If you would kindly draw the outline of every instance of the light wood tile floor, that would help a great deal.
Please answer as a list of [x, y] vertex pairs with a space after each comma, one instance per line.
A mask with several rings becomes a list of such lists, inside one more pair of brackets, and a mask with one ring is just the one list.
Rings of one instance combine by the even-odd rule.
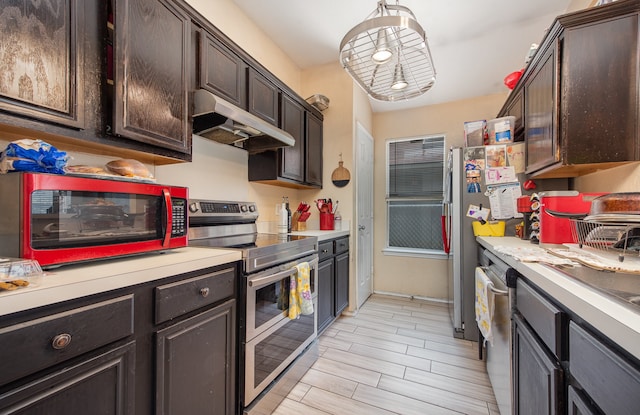
[[275, 411], [273, 415], [352, 415], [399, 414], [407, 415], [468, 414], [499, 415], [484, 363], [477, 358], [477, 343], [453, 338], [447, 306], [439, 303], [377, 295], [373, 295], [363, 306], [355, 317], [342, 316], [319, 337], [320, 358]]

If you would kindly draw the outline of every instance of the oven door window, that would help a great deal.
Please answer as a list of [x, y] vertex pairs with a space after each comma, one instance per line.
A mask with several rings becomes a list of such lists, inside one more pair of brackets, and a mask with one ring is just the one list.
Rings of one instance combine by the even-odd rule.
[[286, 324], [278, 329], [256, 344], [254, 350], [254, 365], [253, 369], [254, 388], [257, 388], [269, 375], [273, 374], [280, 365], [288, 359], [296, 356], [296, 351], [313, 336], [315, 331], [314, 324], [314, 314], [310, 315], [301, 315], [297, 320], [288, 320]]
[[157, 196], [138, 194], [79, 191], [45, 191], [34, 191], [31, 196], [31, 233], [32, 249], [72, 248], [144, 241], [161, 238], [161, 215], [162, 199]]
[[255, 329], [262, 327], [270, 321], [288, 315], [290, 284], [290, 277], [286, 277], [266, 286], [256, 290], [255, 299]]

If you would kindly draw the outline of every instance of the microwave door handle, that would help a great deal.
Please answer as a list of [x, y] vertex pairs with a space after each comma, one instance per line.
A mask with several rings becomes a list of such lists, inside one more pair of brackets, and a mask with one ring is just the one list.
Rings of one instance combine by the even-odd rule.
[[168, 189], [162, 189], [166, 210], [166, 219], [164, 236], [162, 244], [162, 247], [168, 247], [170, 241], [173, 222], [173, 218], [172, 215], [173, 211], [172, 206], [171, 195]]

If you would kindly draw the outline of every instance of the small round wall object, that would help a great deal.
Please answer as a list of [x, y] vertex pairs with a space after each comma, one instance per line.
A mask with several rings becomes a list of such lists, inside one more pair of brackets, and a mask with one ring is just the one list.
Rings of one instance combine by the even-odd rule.
[[349, 183], [350, 179], [350, 174], [349, 170], [343, 167], [343, 162], [341, 159], [339, 162], [339, 167], [334, 170], [331, 177], [333, 184], [337, 187], [341, 188], [345, 186]]

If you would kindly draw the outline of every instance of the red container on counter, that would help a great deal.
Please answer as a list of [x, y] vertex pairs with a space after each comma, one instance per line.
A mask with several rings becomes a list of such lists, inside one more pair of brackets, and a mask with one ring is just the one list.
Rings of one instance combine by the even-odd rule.
[[334, 214], [330, 213], [320, 213], [320, 230], [334, 230]]
[[567, 217], [559, 217], [552, 214], [556, 212], [562, 214], [572, 214], [575, 219], [589, 214], [592, 200], [607, 193], [581, 193], [577, 191], [552, 191], [539, 193], [540, 199], [540, 211], [539, 216], [540, 222], [539, 239], [540, 243], [556, 244], [569, 243], [575, 243], [571, 230], [571, 218]]

